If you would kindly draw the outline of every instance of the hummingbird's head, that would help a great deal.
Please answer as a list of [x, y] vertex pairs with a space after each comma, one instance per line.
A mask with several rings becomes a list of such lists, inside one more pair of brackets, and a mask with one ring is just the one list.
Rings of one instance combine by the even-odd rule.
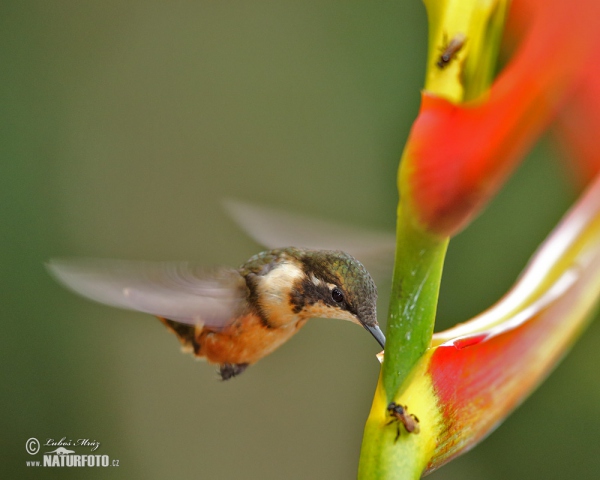
[[295, 313], [303, 313], [308, 317], [336, 318], [348, 320], [361, 325], [371, 333], [383, 348], [385, 344], [385, 338], [378, 325], [376, 310], [377, 291], [376, 286], [370, 274], [361, 263], [349, 254], [339, 251], [297, 250], [294, 255], [299, 261], [303, 275], [297, 279], [290, 293], [290, 301]]

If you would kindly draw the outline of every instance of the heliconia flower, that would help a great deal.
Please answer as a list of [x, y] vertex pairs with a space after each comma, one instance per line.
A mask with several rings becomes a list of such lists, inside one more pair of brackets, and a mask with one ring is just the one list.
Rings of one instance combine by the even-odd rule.
[[[421, 109], [411, 131], [400, 165], [398, 182], [401, 198], [398, 209], [396, 256], [385, 355], [377, 389], [365, 429], [358, 478], [417, 478], [463, 453], [489, 434], [548, 374], [584, 328], [600, 296], [600, 160], [594, 134], [600, 129], [600, 88], [598, 78], [600, 55], [600, 3], [595, 0], [514, 0], [509, 4], [503, 0], [425, 0], [430, 22], [428, 67]], [[442, 266], [449, 237], [462, 230], [498, 190], [532, 144], [553, 122], [584, 184], [596, 178], [589, 189], [536, 254], [511, 291], [493, 307], [468, 322], [432, 337]], [[504, 68], [494, 77], [495, 59], [506, 22], [504, 41], [513, 50]]]
[[[434, 335], [431, 346], [414, 367], [406, 382], [393, 398], [394, 403], [406, 406], [408, 411], [419, 419], [420, 432], [416, 434], [403, 430], [398, 441], [396, 426], [387, 424], [392, 420], [386, 408], [389, 401], [380, 382], [366, 427], [361, 468], [364, 478], [415, 478], [438, 467], [467, 450], [488, 435], [539, 384], [562, 357], [584, 327], [600, 298], [600, 176], [539, 249], [513, 288], [494, 306], [468, 322]], [[377, 437], [378, 441], [371, 441], [371, 436]]]

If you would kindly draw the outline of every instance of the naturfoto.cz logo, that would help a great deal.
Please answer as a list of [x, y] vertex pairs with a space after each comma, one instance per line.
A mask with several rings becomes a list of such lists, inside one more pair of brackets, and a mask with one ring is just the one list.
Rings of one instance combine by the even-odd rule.
[[[88, 439], [68, 440], [65, 436], [59, 440], [49, 438], [44, 442], [43, 447], [55, 447], [54, 450], [43, 452], [43, 460], [26, 460], [26, 466], [31, 467], [100, 467], [119, 466], [119, 459], [111, 459], [108, 455], [96, 454], [90, 453], [96, 451], [100, 446], [100, 442]], [[26, 452], [30, 455], [35, 455], [39, 453], [42, 446], [37, 438], [32, 437], [28, 439], [25, 446]], [[90, 454], [80, 454], [69, 448], [82, 447], [89, 448]]]

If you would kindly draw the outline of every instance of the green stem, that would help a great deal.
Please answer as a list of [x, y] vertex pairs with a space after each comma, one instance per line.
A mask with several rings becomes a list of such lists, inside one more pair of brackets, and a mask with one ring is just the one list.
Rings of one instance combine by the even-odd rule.
[[430, 345], [433, 331], [444, 259], [448, 243], [448, 237], [441, 238], [423, 231], [412, 220], [405, 203], [401, 201], [398, 210], [396, 255], [388, 320], [385, 356], [382, 369], [383, 373], [383, 383], [388, 401], [393, 401], [404, 381], [415, 365]]

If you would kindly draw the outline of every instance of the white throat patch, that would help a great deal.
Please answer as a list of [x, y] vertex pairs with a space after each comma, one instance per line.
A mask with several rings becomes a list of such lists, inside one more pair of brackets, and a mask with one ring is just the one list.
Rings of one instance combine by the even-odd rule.
[[263, 310], [269, 318], [269, 322], [274, 326], [282, 326], [296, 322], [301, 318], [294, 314], [290, 311], [289, 300], [289, 296], [292, 288], [296, 281], [303, 277], [304, 273], [298, 265], [288, 262], [283, 262], [277, 266], [263, 277], [257, 287]]

